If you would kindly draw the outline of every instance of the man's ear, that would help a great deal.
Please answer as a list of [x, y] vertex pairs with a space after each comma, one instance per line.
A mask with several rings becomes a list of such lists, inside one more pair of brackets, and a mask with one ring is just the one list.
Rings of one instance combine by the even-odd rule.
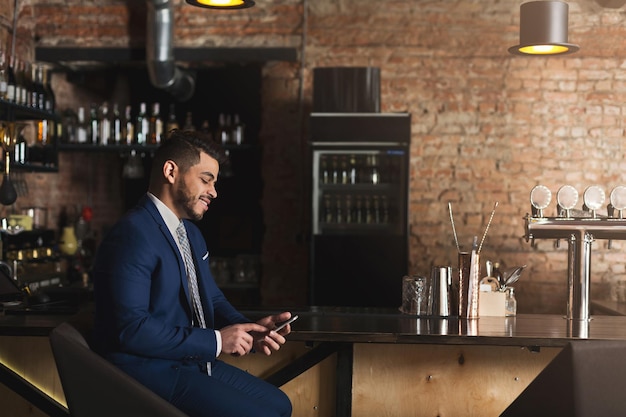
[[173, 161], [172, 160], [168, 160], [164, 163], [163, 168], [163, 173], [164, 177], [169, 183], [173, 184], [179, 171], [177, 164]]

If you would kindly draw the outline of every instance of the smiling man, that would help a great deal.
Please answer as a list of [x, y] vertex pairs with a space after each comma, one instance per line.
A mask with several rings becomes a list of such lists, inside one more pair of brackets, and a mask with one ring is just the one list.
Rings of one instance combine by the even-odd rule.
[[291, 329], [287, 326], [276, 333], [276, 324], [291, 317], [290, 311], [270, 316], [253, 323], [241, 314], [230, 304], [216, 285], [209, 269], [209, 254], [200, 230], [191, 222], [202, 218], [217, 195], [216, 187], [220, 165], [226, 161], [220, 148], [199, 132], [174, 130], [155, 152], [148, 191], [135, 208], [117, 223], [105, 237], [99, 247], [93, 269], [96, 310], [94, 332], [94, 348], [104, 357], [192, 417], [213, 416], [233, 416], [268, 417], [291, 416], [292, 407], [288, 397], [277, 388], [237, 368], [218, 360], [219, 354], [245, 355], [254, 350], [269, 355], [280, 348]]

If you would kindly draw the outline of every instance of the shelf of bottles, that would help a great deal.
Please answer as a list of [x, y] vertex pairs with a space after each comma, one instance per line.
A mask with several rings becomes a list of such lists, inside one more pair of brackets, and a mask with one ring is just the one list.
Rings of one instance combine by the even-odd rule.
[[401, 171], [402, 166], [397, 159], [402, 156], [393, 152], [373, 150], [347, 151], [315, 151], [313, 161], [316, 174], [313, 179], [314, 183], [314, 234], [343, 234], [400, 233], [404, 222], [402, 218], [402, 202], [404, 175]]
[[202, 126], [194, 126], [193, 121], [193, 112], [187, 112], [184, 123], [180, 124], [176, 117], [175, 104], [170, 104], [167, 117], [163, 117], [160, 102], [151, 103], [149, 112], [147, 103], [141, 102], [136, 110], [130, 105], [121, 106], [117, 103], [104, 102], [99, 105], [92, 103], [87, 113], [86, 107], [80, 107], [75, 111], [66, 111], [63, 118], [64, 128], [59, 146], [59, 151], [70, 151], [75, 150], [86, 151], [126, 151], [131, 150], [153, 152], [166, 137], [168, 132], [175, 129], [198, 130], [205, 134], [207, 138], [220, 144], [226, 149], [248, 146], [244, 141], [244, 125], [237, 114], [233, 116], [220, 114], [216, 129], [211, 129], [208, 120], [203, 121]]
[[12, 168], [35, 171], [57, 171], [56, 138], [60, 127], [59, 120], [55, 113], [55, 97], [50, 84], [49, 69], [43, 65], [20, 60], [13, 56], [9, 58], [7, 63], [5, 52], [0, 51], [0, 119], [13, 137], [4, 140], [4, 145], [9, 148], [10, 164]]

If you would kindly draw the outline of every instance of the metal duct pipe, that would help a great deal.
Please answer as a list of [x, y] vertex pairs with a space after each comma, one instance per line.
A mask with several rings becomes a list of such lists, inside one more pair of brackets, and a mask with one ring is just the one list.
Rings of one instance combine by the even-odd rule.
[[171, 0], [147, 0], [148, 13], [147, 22], [146, 56], [147, 66], [151, 82], [156, 87], [167, 91], [180, 101], [186, 101], [193, 95], [195, 87], [195, 78], [175, 65], [173, 53], [173, 14]]

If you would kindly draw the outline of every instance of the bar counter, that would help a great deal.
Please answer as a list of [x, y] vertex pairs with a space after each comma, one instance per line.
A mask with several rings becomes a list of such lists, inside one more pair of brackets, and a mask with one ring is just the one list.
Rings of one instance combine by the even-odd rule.
[[[292, 341], [315, 342], [438, 344], [561, 347], [574, 340], [584, 339], [597, 340], [626, 340], [626, 317], [603, 315], [595, 315], [588, 321], [569, 320], [560, 315], [522, 314], [512, 317], [483, 317], [476, 319], [462, 319], [455, 317], [425, 317], [403, 314], [393, 309], [319, 307], [285, 308], [300, 317], [292, 326], [292, 333], [287, 337]], [[46, 314], [44, 310], [28, 313], [7, 313], [0, 316], [0, 336], [47, 336], [52, 329], [64, 321], [71, 319], [74, 315], [62, 313]], [[243, 309], [242, 313], [253, 320], [282, 310], [249, 310]]]
[[[300, 317], [292, 325], [292, 331], [285, 346], [269, 358], [262, 355], [248, 355], [242, 358], [232, 358], [222, 354], [220, 358], [280, 386], [290, 397], [294, 405], [294, 417], [333, 415], [338, 417], [382, 415], [407, 416], [498, 416], [568, 343], [583, 340], [626, 340], [626, 317], [597, 315], [584, 322], [569, 320], [559, 315], [519, 315], [515, 317], [482, 317], [475, 320], [410, 316], [391, 309], [307, 307], [288, 309]], [[0, 362], [19, 368], [16, 372], [46, 392], [60, 404], [64, 406], [64, 398], [49, 349], [47, 336], [51, 329], [73, 316], [61, 314], [6, 314], [0, 317]], [[244, 314], [253, 320], [279, 310], [244, 310]], [[41, 373], [41, 369], [48, 369], [43, 378], [34, 374]], [[20, 409], [13, 408], [13, 415], [20, 417]], [[32, 365], [32, 355], [37, 355], [37, 361]], [[22, 355], [26, 365], [19, 365]]]

